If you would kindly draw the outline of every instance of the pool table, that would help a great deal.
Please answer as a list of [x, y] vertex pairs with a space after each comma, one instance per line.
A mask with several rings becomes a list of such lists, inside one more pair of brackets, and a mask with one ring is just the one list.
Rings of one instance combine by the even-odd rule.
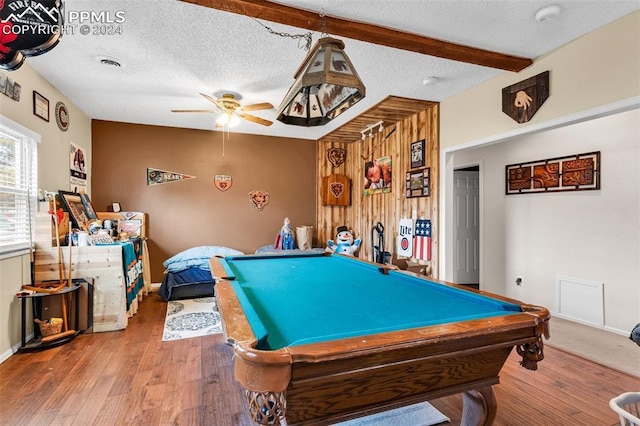
[[490, 425], [496, 417], [497, 404], [491, 386], [499, 382], [499, 373], [514, 346], [522, 357], [521, 365], [534, 370], [543, 356], [542, 334], [548, 337], [549, 311], [544, 308], [398, 270], [394, 266], [378, 264], [343, 255], [327, 254], [296, 255], [250, 255], [211, 259], [212, 274], [217, 277], [215, 292], [226, 342], [233, 347], [235, 376], [244, 389], [252, 419], [259, 424], [280, 424], [284, 418], [288, 425], [330, 424], [414, 403], [458, 393], [463, 393], [463, 425]]

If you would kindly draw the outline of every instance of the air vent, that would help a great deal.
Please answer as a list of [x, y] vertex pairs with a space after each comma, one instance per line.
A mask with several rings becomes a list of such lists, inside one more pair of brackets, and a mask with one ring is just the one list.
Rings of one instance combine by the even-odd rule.
[[100, 62], [101, 63], [105, 65], [108, 65], [117, 67], [121, 67], [121, 64], [118, 62], [114, 60], [108, 59], [101, 59]]
[[98, 62], [103, 65], [118, 68], [124, 68], [124, 66], [121, 62], [114, 58], [105, 56], [99, 56], [95, 58], [97, 62]]

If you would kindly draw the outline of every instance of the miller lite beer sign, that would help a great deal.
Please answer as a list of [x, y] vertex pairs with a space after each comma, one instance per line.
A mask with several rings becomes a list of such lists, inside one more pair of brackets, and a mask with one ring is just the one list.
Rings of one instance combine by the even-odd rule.
[[399, 223], [396, 251], [398, 256], [412, 257], [413, 252], [413, 238], [414, 232], [412, 219], [402, 218]]

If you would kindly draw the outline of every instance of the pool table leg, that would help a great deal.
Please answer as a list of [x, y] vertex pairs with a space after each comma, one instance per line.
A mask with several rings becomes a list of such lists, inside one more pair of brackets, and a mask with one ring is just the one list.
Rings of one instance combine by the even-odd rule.
[[497, 402], [491, 386], [487, 386], [472, 390], [463, 392], [463, 410], [461, 422], [461, 426], [488, 426], [494, 423], [497, 411]]
[[245, 396], [249, 407], [249, 411], [254, 422], [261, 425], [272, 425], [279, 426], [285, 417], [286, 403], [284, 392], [258, 392], [249, 390], [245, 390]]

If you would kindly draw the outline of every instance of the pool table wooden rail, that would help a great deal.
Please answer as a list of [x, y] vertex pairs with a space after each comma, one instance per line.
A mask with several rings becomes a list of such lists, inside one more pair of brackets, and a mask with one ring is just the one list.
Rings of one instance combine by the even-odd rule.
[[523, 366], [533, 368], [542, 357], [542, 335], [548, 336], [549, 310], [494, 295], [489, 295], [522, 306], [523, 313], [417, 328], [290, 347], [271, 351], [256, 350], [257, 341], [230, 282], [223, 280], [216, 285], [216, 297], [221, 315], [225, 339], [235, 352], [234, 366], [236, 378], [245, 388], [254, 419], [264, 425], [267, 417], [260, 414], [260, 406], [282, 398], [286, 400], [278, 412], [285, 415], [288, 425], [329, 424], [418, 402], [459, 393], [463, 394], [463, 425], [490, 425], [495, 417], [497, 406], [491, 385], [499, 383], [499, 372], [514, 346], [523, 357]]

